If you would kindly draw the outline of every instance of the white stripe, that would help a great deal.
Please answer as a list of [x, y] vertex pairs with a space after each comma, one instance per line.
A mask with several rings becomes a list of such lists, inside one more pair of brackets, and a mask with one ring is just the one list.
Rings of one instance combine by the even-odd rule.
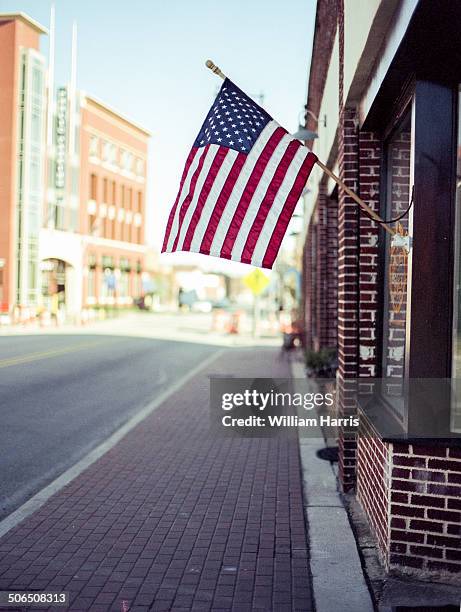
[[251, 261], [252, 265], [261, 266], [268, 246], [274, 230], [287, 199], [304, 161], [310, 152], [304, 147], [300, 147], [293, 159], [290, 165], [266, 219], [260, 235], [256, 244]]
[[275, 131], [280, 127], [278, 123], [274, 121], [270, 121], [263, 130], [250, 152], [242, 168], [231, 195], [224, 210], [215, 234], [209, 255], [219, 257], [221, 249], [229, 227], [236, 209], [249, 178], [265, 146]]
[[179, 223], [179, 214], [182, 202], [189, 192], [191, 180], [194, 173], [205, 150], [205, 148], [199, 148], [196, 152], [183, 185], [176, 209], [167, 247], [165, 252], [171, 252], [178, 229]]
[[179, 237], [177, 244], [176, 251], [181, 251], [182, 247], [189, 224], [196, 207], [203, 186], [216, 155], [220, 149], [219, 145], [211, 144], [206, 155], [201, 171], [196, 183], [192, 199], [184, 216]]
[[287, 133], [281, 140], [274, 151], [262, 175], [243, 220], [232, 249], [232, 259], [236, 260], [240, 260], [247, 238], [251, 230], [253, 223], [266, 192], [280, 162], [288, 146], [294, 139]]
[[196, 227], [191, 245], [190, 250], [198, 253], [210, 219], [225, 182], [226, 181], [236, 159], [238, 155], [238, 152], [230, 148], [217, 174], [211, 190], [204, 205], [199, 221]]

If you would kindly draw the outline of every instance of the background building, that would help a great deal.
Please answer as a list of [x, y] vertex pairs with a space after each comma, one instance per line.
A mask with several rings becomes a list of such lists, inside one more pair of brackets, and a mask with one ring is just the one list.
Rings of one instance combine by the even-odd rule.
[[0, 84], [4, 116], [0, 124], [0, 176], [2, 219], [0, 234], [0, 303], [2, 312], [11, 314], [15, 320], [25, 320], [44, 310], [58, 317], [79, 320], [84, 309], [104, 306], [127, 306], [143, 294], [146, 208], [146, 175], [149, 132], [102, 102], [76, 89], [76, 27], [73, 32], [72, 66], [69, 84], [54, 91], [54, 15], [52, 11], [49, 70], [39, 50], [39, 36], [48, 31], [24, 14], [0, 15], [0, 49], [2, 53]]
[[83, 309], [109, 305], [128, 306], [143, 293], [142, 279], [146, 249], [144, 231], [146, 215], [146, 165], [149, 133], [100, 101], [83, 93], [77, 92], [74, 105], [69, 102], [71, 88], [59, 88], [57, 97], [54, 144], [51, 157], [47, 209], [47, 226], [42, 231], [42, 249], [41, 253], [45, 302], [51, 302], [52, 296], [58, 294], [59, 308], [66, 310], [67, 315], [76, 315]]
[[11, 312], [15, 307], [35, 310], [40, 302], [39, 235], [42, 219], [45, 167], [46, 81], [46, 67], [44, 58], [39, 51], [39, 35], [48, 33], [46, 29], [24, 14], [0, 15], [0, 54], [2, 58], [0, 72], [0, 209], [2, 221], [0, 225], [0, 305], [2, 312]]

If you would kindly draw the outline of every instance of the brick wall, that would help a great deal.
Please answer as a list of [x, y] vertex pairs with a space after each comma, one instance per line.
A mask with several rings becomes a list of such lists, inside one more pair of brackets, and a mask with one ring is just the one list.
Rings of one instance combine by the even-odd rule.
[[336, 348], [337, 342], [337, 227], [338, 209], [336, 199], [327, 196], [325, 186], [321, 185], [314, 213], [311, 218], [304, 249], [303, 280], [305, 339], [306, 347], [316, 351], [327, 347]]
[[314, 271], [317, 291], [315, 308], [316, 308], [317, 333], [312, 347], [317, 351], [322, 347], [326, 347], [328, 342], [327, 333], [328, 329], [327, 310], [328, 292], [327, 294], [328, 273], [328, 269], [326, 265], [327, 259], [327, 220], [328, 216], [327, 205], [327, 197], [325, 185], [321, 184], [319, 187], [319, 193], [317, 202], [316, 213], [317, 251], [316, 255], [318, 264]]
[[[379, 226], [365, 215], [360, 214], [360, 254], [359, 286], [360, 294], [359, 323], [359, 376], [376, 376], [377, 355], [376, 334], [378, 287], [378, 248]], [[359, 141], [359, 187], [360, 195], [364, 200], [375, 212], [379, 212], [379, 192], [381, 164], [381, 143], [377, 135], [370, 132], [360, 132]]]
[[303, 255], [303, 291], [304, 331], [304, 339], [306, 347], [311, 348], [313, 343], [314, 330], [313, 309], [315, 298], [315, 288], [314, 265], [315, 259], [314, 248], [315, 242], [314, 237], [315, 225], [312, 219], [307, 232]]
[[327, 225], [326, 238], [327, 242], [325, 266], [327, 270], [327, 288], [326, 311], [325, 315], [327, 322], [325, 340], [325, 345], [329, 347], [337, 347], [337, 322], [338, 300], [338, 272], [337, 268], [338, 254], [338, 204], [336, 196], [333, 198], [327, 197], [327, 217], [326, 221]]
[[390, 444], [391, 492], [389, 552], [388, 568], [392, 570], [413, 574], [421, 578], [425, 576], [435, 579], [457, 579], [461, 582], [461, 449], [426, 445]]
[[374, 435], [365, 419], [361, 419], [357, 448], [357, 497], [367, 516], [371, 527], [376, 537], [382, 559], [387, 565], [387, 560], [389, 544], [389, 519], [388, 515], [390, 492], [390, 456], [389, 447]]
[[386, 568], [393, 573], [412, 575], [420, 579], [461, 583], [461, 449], [423, 444], [384, 443], [373, 435], [366, 422], [362, 420], [359, 433], [357, 459], [358, 463], [357, 490], [358, 499], [366, 513]]
[[[359, 211], [356, 202], [346, 194], [343, 189], [339, 188], [338, 195], [338, 365], [338, 414], [340, 418], [356, 415], [355, 390], [349, 388], [348, 379], [356, 379], [358, 371], [358, 291], [359, 287], [358, 266], [358, 254]], [[355, 109], [345, 108], [343, 114], [339, 136], [339, 165], [341, 178], [350, 189], [357, 190], [358, 182], [358, 142]], [[353, 429], [341, 428], [339, 438], [339, 473], [342, 486], [345, 491], [351, 490], [355, 484], [355, 467], [356, 433]]]

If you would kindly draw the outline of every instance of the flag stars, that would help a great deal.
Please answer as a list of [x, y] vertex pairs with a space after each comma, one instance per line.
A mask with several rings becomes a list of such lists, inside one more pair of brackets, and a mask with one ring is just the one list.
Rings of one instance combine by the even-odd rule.
[[196, 140], [196, 146], [202, 146], [212, 144], [229, 147], [236, 151], [248, 153], [257, 139], [262, 129], [270, 119], [260, 108], [231, 84], [227, 86], [227, 91], [224, 87], [207, 115], [203, 128]]

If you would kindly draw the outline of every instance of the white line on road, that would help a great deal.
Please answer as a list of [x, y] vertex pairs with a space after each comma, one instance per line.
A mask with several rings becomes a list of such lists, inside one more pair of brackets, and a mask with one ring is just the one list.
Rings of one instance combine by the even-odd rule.
[[112, 448], [135, 427], [140, 423], [172, 395], [214, 361], [219, 358], [226, 349], [221, 349], [214, 353], [173, 384], [169, 389], [162, 393], [154, 400], [133, 416], [107, 439], [74, 465], [0, 522], [0, 538], [46, 503], [47, 500], [79, 475]]

